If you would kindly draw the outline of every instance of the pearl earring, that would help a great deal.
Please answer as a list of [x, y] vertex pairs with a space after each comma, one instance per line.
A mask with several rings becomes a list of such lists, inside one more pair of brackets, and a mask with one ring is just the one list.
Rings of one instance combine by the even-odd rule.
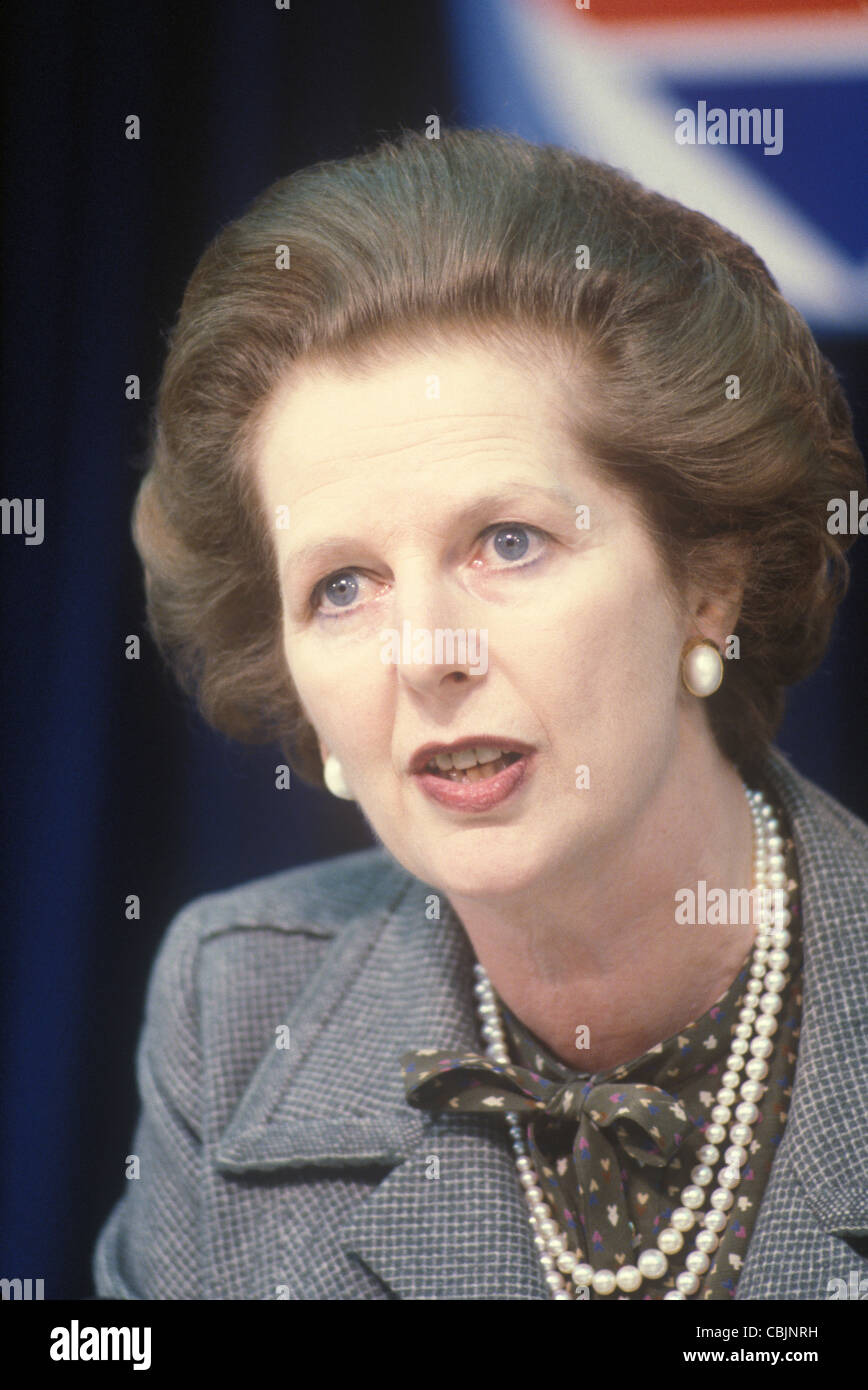
[[700, 698], [708, 697], [718, 689], [722, 682], [724, 673], [723, 660], [717, 647], [706, 639], [698, 638], [686, 644], [681, 657], [681, 679], [688, 692]]
[[334, 754], [328, 754], [323, 766], [323, 775], [326, 786], [333, 795], [341, 799], [353, 800], [354, 796], [346, 780], [341, 764]]

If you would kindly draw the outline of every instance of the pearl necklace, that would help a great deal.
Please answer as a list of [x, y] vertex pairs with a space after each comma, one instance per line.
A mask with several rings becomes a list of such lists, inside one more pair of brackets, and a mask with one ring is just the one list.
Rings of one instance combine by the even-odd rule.
[[[783, 842], [773, 810], [758, 791], [751, 792], [743, 782], [754, 826], [754, 884], [760, 891], [759, 919], [745, 1001], [705, 1134], [706, 1143], [698, 1150], [699, 1163], [691, 1170], [691, 1183], [681, 1191], [681, 1204], [670, 1213], [670, 1225], [657, 1235], [657, 1248], [643, 1249], [634, 1263], [598, 1271], [571, 1251], [544, 1198], [516, 1112], [506, 1114], [518, 1174], [529, 1209], [529, 1219], [547, 1285], [556, 1300], [587, 1299], [589, 1286], [599, 1295], [636, 1292], [645, 1280], [654, 1281], [666, 1275], [670, 1258], [682, 1249], [686, 1234], [697, 1228], [684, 1270], [677, 1275], [674, 1289], [662, 1296], [668, 1300], [685, 1300], [696, 1293], [726, 1227], [750, 1147], [773, 1044], [789, 960], [790, 920]], [[487, 1056], [497, 1064], [508, 1065], [510, 1061], [502, 1020], [492, 986], [482, 965], [475, 965], [476, 989], [482, 1034], [487, 1043]], [[706, 1213], [706, 1190], [711, 1184], [729, 1124], [729, 1142]]]

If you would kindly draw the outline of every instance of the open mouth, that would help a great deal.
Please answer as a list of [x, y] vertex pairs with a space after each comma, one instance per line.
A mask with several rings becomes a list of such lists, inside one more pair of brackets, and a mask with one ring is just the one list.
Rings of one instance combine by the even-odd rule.
[[[488, 779], [495, 776], [524, 755], [516, 752], [507, 752], [501, 753], [494, 750], [464, 750], [455, 754], [436, 754], [424, 768], [425, 774], [432, 774], [453, 782], [474, 782]], [[488, 751], [495, 752], [493, 757], [484, 756], [481, 761], [478, 756], [479, 752], [487, 753]], [[464, 767], [454, 765], [460, 761], [470, 762]]]

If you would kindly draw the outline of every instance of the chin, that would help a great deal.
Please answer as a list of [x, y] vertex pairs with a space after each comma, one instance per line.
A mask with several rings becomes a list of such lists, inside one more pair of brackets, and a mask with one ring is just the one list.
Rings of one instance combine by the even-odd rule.
[[545, 881], [547, 867], [543, 862], [536, 865], [524, 847], [519, 853], [513, 846], [508, 853], [505, 846], [502, 853], [480, 851], [477, 844], [476, 853], [470, 845], [464, 852], [450, 845], [432, 864], [427, 881], [433, 882], [432, 873], [447, 896], [490, 901], [507, 898], [539, 889]]

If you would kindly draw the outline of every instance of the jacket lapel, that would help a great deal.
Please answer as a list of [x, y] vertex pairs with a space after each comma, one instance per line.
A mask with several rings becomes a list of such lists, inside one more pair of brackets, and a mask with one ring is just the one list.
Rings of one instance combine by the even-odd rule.
[[[445, 899], [391, 862], [402, 891], [390, 912], [348, 923], [290, 1014], [291, 1046], [287, 1051], [270, 1048], [217, 1148], [217, 1167], [235, 1173], [284, 1169], [385, 1167], [390, 1170], [372, 1193], [352, 1203], [332, 1242], [361, 1261], [398, 1296], [406, 1298], [547, 1298], [502, 1117], [447, 1116], [439, 1120], [407, 1105], [399, 1059], [405, 1051], [426, 1046], [479, 1050], [473, 991], [473, 953], [464, 931]], [[296, 1260], [290, 1263], [298, 1297], [303, 1297], [308, 1275]]]
[[358, 1257], [399, 1297], [409, 1299], [548, 1300], [534, 1246], [503, 1121], [450, 1116], [432, 1125], [416, 1152], [389, 1175], [367, 1199], [355, 1205], [337, 1238], [343, 1250]]
[[[406, 1104], [399, 1059], [405, 1051], [425, 1045], [479, 1051], [472, 971], [474, 956], [466, 934], [443, 896], [410, 876], [383, 851], [393, 891], [391, 908], [349, 921], [290, 1013], [291, 1048], [269, 1050], [218, 1146], [217, 1166], [225, 1172], [382, 1167], [388, 1171], [371, 1193], [351, 1203], [337, 1233], [337, 1247], [364, 1263], [398, 1298], [547, 1298], [502, 1117], [430, 1116]], [[868, 1235], [868, 1113], [863, 1100], [868, 1064], [863, 982], [868, 972], [868, 875], [865, 838], [842, 821], [839, 808], [774, 750], [768, 763], [768, 780], [792, 821], [800, 870], [805, 944], [804, 1012], [791, 1110], [739, 1281], [738, 1298], [825, 1297], [817, 1282], [842, 1253], [840, 1238]], [[306, 1273], [295, 1263], [296, 1297], [305, 1297]]]

